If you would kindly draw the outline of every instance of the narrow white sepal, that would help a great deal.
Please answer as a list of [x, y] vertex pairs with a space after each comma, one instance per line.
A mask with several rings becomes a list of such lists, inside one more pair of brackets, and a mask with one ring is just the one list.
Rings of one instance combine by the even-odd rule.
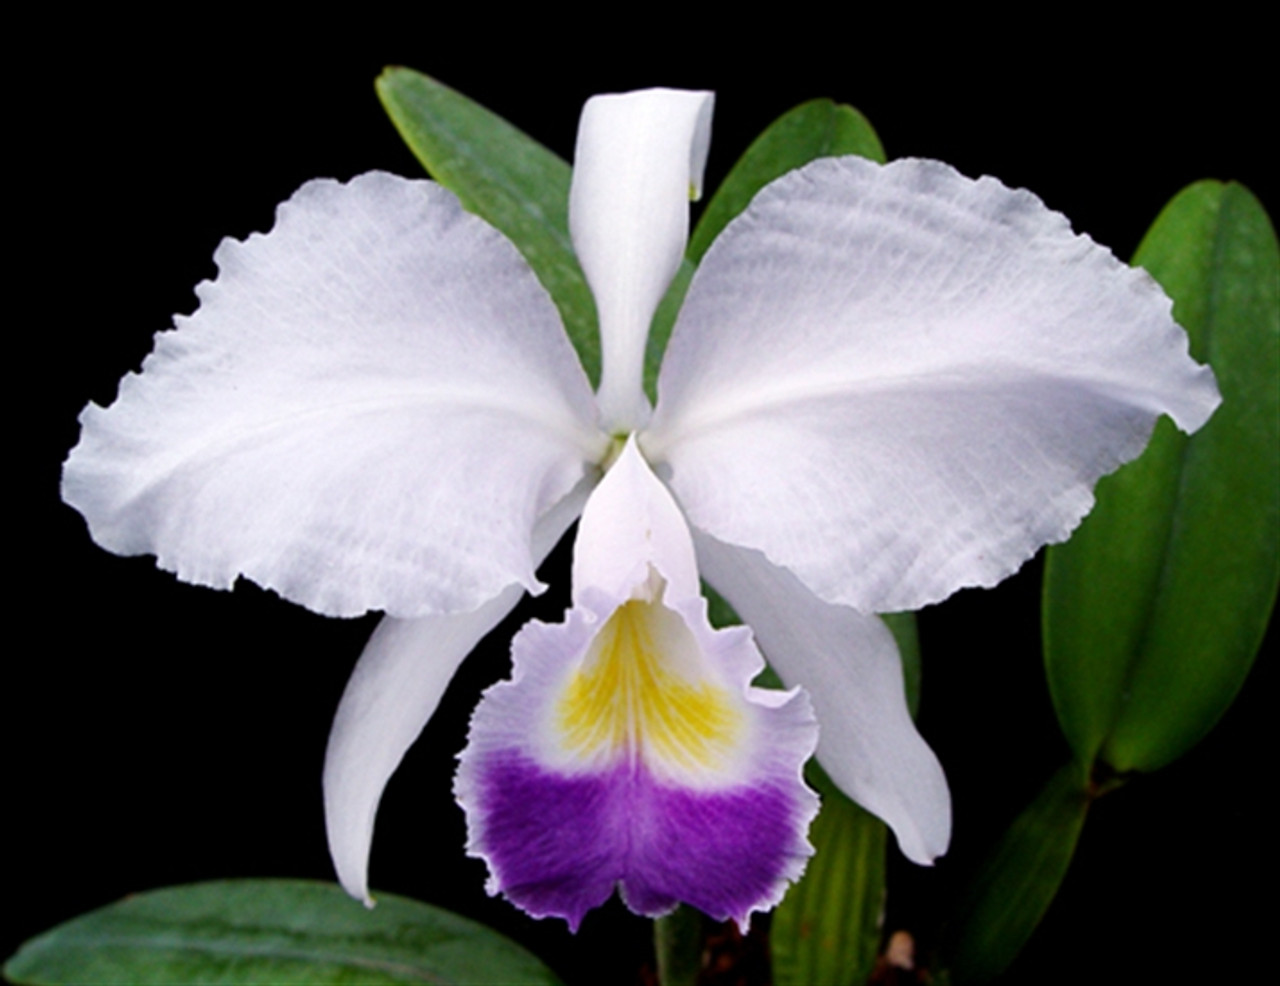
[[820, 727], [817, 757], [833, 781], [854, 800], [892, 827], [903, 854], [916, 863], [930, 864], [948, 849], [951, 826], [950, 794], [940, 763], [917, 731], [907, 708], [900, 657], [891, 633], [878, 617], [863, 615], [850, 608], [826, 603], [807, 590], [793, 574], [770, 564], [759, 552], [728, 546], [695, 530], [698, 560], [705, 577], [751, 627], [769, 663], [789, 687], [802, 686], [812, 700]]
[[596, 300], [602, 347], [602, 375], [599, 397], [603, 423], [609, 431], [628, 431], [642, 426], [650, 410], [642, 389], [644, 351], [653, 314], [682, 260], [688, 237], [690, 196], [699, 194], [709, 146], [713, 93], [652, 88], [632, 93], [596, 96], [586, 102], [579, 125], [570, 198], [570, 228], [574, 246]]
[[410, 620], [382, 619], [358, 661], [342, 697], [330, 732], [323, 774], [326, 826], [329, 848], [339, 882], [350, 895], [373, 907], [373, 900], [368, 891], [368, 861], [377, 809], [387, 782], [434, 712], [458, 667], [479, 641], [513, 609], [525, 591], [515, 584], [474, 612]]
[[[326, 825], [330, 851], [340, 883], [348, 893], [372, 907], [367, 878], [369, 854], [378, 804], [389, 779], [434, 712], [459, 665], [482, 638], [514, 608], [523, 594], [523, 587], [515, 583], [472, 612], [408, 620], [383, 618], [359, 659], [339, 703], [327, 746], [323, 776]], [[533, 529], [533, 555], [539, 565], [580, 513], [591, 486], [584, 482], [554, 507]]]
[[945, 598], [961, 587], [996, 584], [1046, 543], [1064, 540], [1092, 505], [1093, 483], [1143, 450], [1158, 414], [1167, 413], [1188, 432], [1202, 424], [1220, 401], [1212, 373], [1189, 358], [1186, 334], [1172, 321], [1169, 301], [1146, 273], [1122, 264], [1027, 192], [1010, 190], [993, 179], [970, 180], [938, 162], [906, 160], [882, 167], [856, 157], [820, 160], [769, 185], [718, 238], [701, 263], [666, 351], [653, 420], [641, 443], [646, 454], [665, 474], [691, 525], [727, 543], [758, 549], [824, 599], [869, 613], [910, 610]]

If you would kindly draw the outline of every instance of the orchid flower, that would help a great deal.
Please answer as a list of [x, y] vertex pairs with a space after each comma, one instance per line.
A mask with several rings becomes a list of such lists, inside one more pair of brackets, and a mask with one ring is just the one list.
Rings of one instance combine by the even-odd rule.
[[[656, 90], [591, 98], [581, 116], [570, 205], [572, 240], [596, 300], [603, 353], [602, 382], [594, 395], [549, 298], [513, 245], [436, 184], [380, 174], [309, 182], [280, 207], [273, 231], [218, 247], [218, 279], [198, 286], [199, 310], [165, 335], [109, 408], [89, 405], [64, 475], [64, 493], [101, 545], [120, 554], [151, 553], [182, 580], [228, 589], [242, 575], [323, 615], [385, 611], [341, 698], [323, 774], [330, 846], [341, 884], [368, 902], [366, 869], [376, 809], [386, 782], [435, 709], [458, 664], [538, 581], [537, 567], [577, 518], [571, 609], [561, 625], [528, 624], [513, 641], [514, 677], [489, 689], [475, 712], [455, 791], [468, 816], [470, 853], [487, 861], [490, 885], [533, 915], [579, 920], [618, 889], [634, 912], [657, 916], [682, 901], [740, 923], [776, 902], [811, 852], [805, 833], [818, 804], [800, 774], [813, 750], [836, 784], [891, 826], [906, 857], [927, 864], [948, 848], [950, 801], [941, 766], [910, 721], [895, 641], [875, 613], [915, 609], [1006, 577], [1044, 544], [1064, 539], [1090, 508], [1095, 480], [1140, 453], [1160, 413], [1194, 431], [1219, 401], [1211, 371], [1192, 362], [1167, 300], [1146, 274], [1123, 265], [1031, 195], [924, 160], [821, 159], [768, 185], [704, 256], [670, 340], [652, 409], [641, 384], [649, 322], [686, 249], [689, 191], [698, 192], [710, 137], [711, 93]], [[751, 628], [711, 629], [699, 578], [723, 594]], [[754, 688], [764, 652], [790, 691]]]

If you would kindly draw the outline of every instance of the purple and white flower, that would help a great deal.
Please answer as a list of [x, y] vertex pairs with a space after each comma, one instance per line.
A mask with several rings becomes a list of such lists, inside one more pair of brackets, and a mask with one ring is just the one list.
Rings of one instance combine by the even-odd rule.
[[[741, 923], [778, 900], [811, 851], [804, 834], [818, 804], [800, 774], [813, 750], [839, 787], [890, 825], [907, 857], [927, 864], [947, 849], [951, 815], [944, 773], [908, 716], [897, 649], [876, 613], [913, 609], [1009, 575], [1043, 544], [1064, 539], [1090, 508], [1095, 480], [1141, 452], [1160, 413], [1194, 431], [1219, 402], [1211, 371], [1193, 362], [1162, 292], [1028, 194], [927, 161], [820, 160], [767, 186], [704, 256], [669, 343], [652, 409], [641, 385], [649, 322], [685, 252], [689, 193], [700, 186], [713, 109], [710, 93], [653, 90], [591, 99], [582, 114], [571, 197], [571, 235], [599, 309], [604, 370], [594, 395], [549, 298], [513, 245], [436, 184], [371, 172], [347, 183], [311, 181], [281, 206], [272, 232], [219, 246], [217, 280], [200, 285], [198, 312], [178, 321], [108, 409], [90, 405], [64, 475], [64, 498], [83, 513], [98, 544], [122, 554], [149, 553], [184, 580], [227, 589], [242, 575], [324, 615], [386, 612], [355, 669], [334, 721], [324, 774], [330, 847], [342, 885], [367, 902], [367, 859], [380, 793], [467, 654], [538, 583], [537, 566], [577, 518], [572, 608], [562, 625], [528, 624], [514, 640], [514, 679], [491, 688], [476, 711], [455, 790], [468, 815], [471, 852], [488, 862], [491, 886], [531, 913], [577, 922], [618, 888], [633, 911], [657, 916], [681, 901]], [[751, 628], [711, 629], [699, 577], [724, 594]], [[791, 692], [754, 689], [762, 649]]]

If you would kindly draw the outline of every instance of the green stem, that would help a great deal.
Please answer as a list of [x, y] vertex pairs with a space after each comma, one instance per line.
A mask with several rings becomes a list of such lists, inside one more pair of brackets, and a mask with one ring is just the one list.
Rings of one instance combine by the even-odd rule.
[[654, 920], [654, 940], [660, 986], [696, 986], [702, 964], [703, 922], [701, 913], [692, 908], [682, 905], [670, 914]]

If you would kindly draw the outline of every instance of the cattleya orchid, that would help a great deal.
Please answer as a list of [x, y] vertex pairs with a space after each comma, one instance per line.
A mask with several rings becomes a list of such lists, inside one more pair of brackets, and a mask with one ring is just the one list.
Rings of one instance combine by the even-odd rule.
[[[342, 885], [367, 902], [367, 861], [377, 803], [389, 776], [430, 717], [459, 663], [538, 581], [537, 566], [577, 518], [571, 610], [561, 625], [528, 624], [514, 640], [514, 678], [490, 689], [477, 707], [455, 787], [469, 820], [469, 851], [488, 862], [491, 885], [532, 914], [578, 921], [618, 888], [633, 911], [657, 916], [682, 901], [739, 923], [776, 902], [811, 852], [805, 833], [818, 804], [800, 774], [813, 750], [836, 784], [891, 826], [906, 856], [925, 864], [947, 850], [951, 807], [941, 767], [910, 721], [895, 641], [875, 613], [913, 609], [1006, 577], [1043, 544], [1064, 539], [1090, 508], [1095, 480], [1140, 453], [1160, 413], [1194, 431], [1219, 401], [1211, 372], [1191, 360], [1167, 299], [1145, 274], [1124, 266], [1029, 194], [928, 161], [819, 160], [768, 185], [704, 256], [669, 342], [652, 408], [641, 384], [650, 320], [686, 249], [689, 190], [698, 190], [709, 143], [711, 94], [653, 90], [590, 99], [580, 126], [570, 204], [571, 236], [596, 301], [604, 359], [594, 395], [547, 295], [513, 245], [436, 184], [371, 172], [347, 183], [311, 181], [280, 207], [274, 231], [219, 246], [217, 280], [199, 285], [199, 311], [178, 321], [109, 408], [87, 407], [63, 487], [101, 545], [122, 554], [150, 553], [185, 581], [226, 588], [243, 575], [317, 612], [336, 616], [385, 611], [344, 693], [330, 739], [324, 778], [330, 847]], [[723, 594], [751, 628], [711, 629], [699, 577]], [[757, 642], [791, 692], [754, 688], [763, 660]]]

